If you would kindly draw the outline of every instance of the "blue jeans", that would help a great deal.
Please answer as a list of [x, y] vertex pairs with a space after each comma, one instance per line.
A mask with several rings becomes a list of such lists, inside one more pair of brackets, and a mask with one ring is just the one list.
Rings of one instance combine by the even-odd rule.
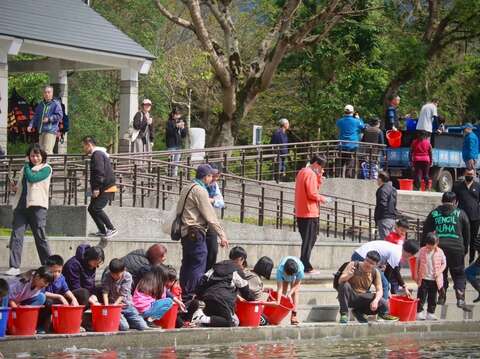
[[44, 293], [40, 293], [34, 297], [27, 299], [21, 302], [20, 305], [33, 305], [31, 306], [40, 305], [44, 305], [46, 300], [46, 296]]
[[[181, 154], [179, 153], [175, 153], [171, 154], [171, 162], [175, 163], [179, 163], [181, 158]], [[170, 175], [173, 176], [177, 176], [178, 168], [177, 166], [171, 166], [170, 169]], [[176, 147], [171, 147], [166, 149], [168, 150], [166, 151], [177, 151], [181, 149], [182, 148]]]
[[[383, 271], [379, 270], [381, 278], [383, 293], [383, 297], [386, 301], [389, 298], [390, 284]], [[355, 251], [352, 255], [351, 260], [354, 261], [364, 261], [364, 258], [361, 256], [356, 252]]]
[[206, 242], [206, 235], [199, 230], [196, 230], [194, 234], [190, 234], [186, 237], [182, 238], [181, 242], [182, 246], [182, 259], [180, 271], [180, 284], [182, 288], [183, 297], [187, 300], [192, 298], [195, 293], [196, 288], [206, 270], [207, 258], [208, 252]]
[[162, 318], [167, 311], [173, 306], [173, 300], [170, 298], [166, 298], [164, 299], [160, 299], [155, 301], [148, 310], [143, 313], [143, 318], [150, 318], [154, 320], [158, 320]]
[[148, 328], [148, 326], [145, 321], [133, 305], [129, 304], [130, 305], [125, 306], [121, 313], [119, 329], [121, 331], [125, 331], [129, 329], [144, 330]]

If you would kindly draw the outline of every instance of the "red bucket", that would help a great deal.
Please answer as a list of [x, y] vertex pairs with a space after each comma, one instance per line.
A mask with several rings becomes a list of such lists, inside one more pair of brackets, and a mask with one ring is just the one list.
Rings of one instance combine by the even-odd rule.
[[391, 148], [397, 148], [401, 146], [402, 134], [402, 132], [400, 131], [396, 131], [390, 130], [386, 132], [386, 136], [389, 144]]
[[164, 329], [175, 329], [176, 325], [176, 321], [178, 312], [178, 306], [175, 302], [170, 309], [165, 313], [161, 319], [154, 321], [154, 323]]
[[411, 179], [398, 179], [399, 187], [400, 190], [407, 190], [412, 191], [413, 189], [413, 182], [415, 182]]
[[53, 305], [52, 308], [52, 319], [53, 329], [55, 333], [62, 334], [72, 334], [79, 333], [84, 309], [85, 306]]
[[[280, 324], [285, 317], [294, 309], [294, 305], [288, 297], [282, 295], [281, 302], [280, 300], [280, 305], [266, 305], [264, 309], [263, 313], [267, 320], [271, 324], [276, 325]], [[271, 302], [276, 301], [277, 297], [277, 292], [271, 291], [269, 295], [268, 301]]]
[[250, 302], [237, 300], [236, 305], [236, 313], [238, 317], [241, 326], [248, 327], [246, 326], [254, 327], [258, 327], [260, 324], [261, 317], [263, 310], [263, 306], [261, 302], [255, 301]]
[[8, 323], [8, 334], [13, 335], [20, 335], [24, 336], [35, 335], [36, 331], [39, 313], [40, 309], [44, 306], [20, 306], [16, 308], [11, 308]]
[[415, 256], [411, 256], [409, 259], [409, 265], [411, 273], [411, 275], [412, 279], [416, 281], [416, 275], [415, 271], [416, 263], [416, 258]]
[[92, 325], [95, 332], [118, 332], [119, 328], [121, 313], [123, 305], [119, 304], [119, 305], [91, 305], [92, 317]]
[[414, 321], [416, 320], [417, 309], [418, 299], [412, 299], [405, 296], [400, 296], [392, 295], [389, 300], [390, 314], [399, 318], [399, 320], [403, 322]]

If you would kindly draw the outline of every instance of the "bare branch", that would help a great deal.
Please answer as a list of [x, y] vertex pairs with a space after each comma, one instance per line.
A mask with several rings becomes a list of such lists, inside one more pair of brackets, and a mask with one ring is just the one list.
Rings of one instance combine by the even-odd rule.
[[337, 15], [336, 15], [325, 25], [323, 31], [319, 34], [306, 37], [302, 42], [295, 46], [295, 49], [301, 49], [316, 44], [326, 38], [329, 34], [333, 27], [339, 23], [343, 18], [343, 16]]
[[192, 23], [187, 20], [184, 19], [174, 15], [165, 7], [160, 3], [160, 0], [155, 0], [155, 3], [157, 7], [162, 14], [163, 15], [172, 22], [180, 26], [195, 32], [195, 29]]
[[217, 21], [224, 32], [228, 32], [230, 31], [229, 26], [225, 18], [220, 11], [211, 0], [204, 0], [203, 3], [206, 4], [214, 16]]

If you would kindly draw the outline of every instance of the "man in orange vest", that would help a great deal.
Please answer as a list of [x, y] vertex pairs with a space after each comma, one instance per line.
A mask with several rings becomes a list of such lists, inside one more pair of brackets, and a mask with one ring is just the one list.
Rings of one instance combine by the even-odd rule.
[[310, 258], [313, 247], [316, 241], [319, 227], [319, 205], [328, 202], [330, 199], [320, 195], [319, 192], [323, 177], [324, 169], [326, 165], [326, 159], [315, 155], [310, 161], [310, 165], [300, 170], [296, 177], [295, 190], [295, 213], [297, 220], [299, 230], [302, 240], [301, 254], [300, 259], [304, 266], [305, 273], [313, 273], [315, 272], [310, 262]]

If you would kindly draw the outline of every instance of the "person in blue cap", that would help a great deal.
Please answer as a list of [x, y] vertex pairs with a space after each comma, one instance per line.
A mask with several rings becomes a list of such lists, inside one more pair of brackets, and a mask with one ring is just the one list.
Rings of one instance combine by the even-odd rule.
[[176, 213], [180, 215], [182, 223], [181, 230], [182, 258], [180, 273], [180, 284], [182, 288], [182, 294], [185, 302], [193, 298], [197, 286], [201, 278], [206, 271], [207, 259], [208, 249], [207, 251], [206, 236], [207, 229], [214, 231], [218, 236], [220, 246], [224, 247], [228, 245], [228, 241], [224, 230], [219, 221], [209, 198], [207, 187], [212, 181], [213, 168], [207, 164], [198, 165], [195, 178], [190, 185], [185, 186], [182, 191], [177, 206]]
[[464, 133], [465, 135], [463, 144], [462, 157], [467, 169], [476, 169], [476, 162], [478, 157], [479, 151], [479, 140], [477, 136], [473, 131], [474, 126], [470, 123], [466, 123], [463, 127]]

